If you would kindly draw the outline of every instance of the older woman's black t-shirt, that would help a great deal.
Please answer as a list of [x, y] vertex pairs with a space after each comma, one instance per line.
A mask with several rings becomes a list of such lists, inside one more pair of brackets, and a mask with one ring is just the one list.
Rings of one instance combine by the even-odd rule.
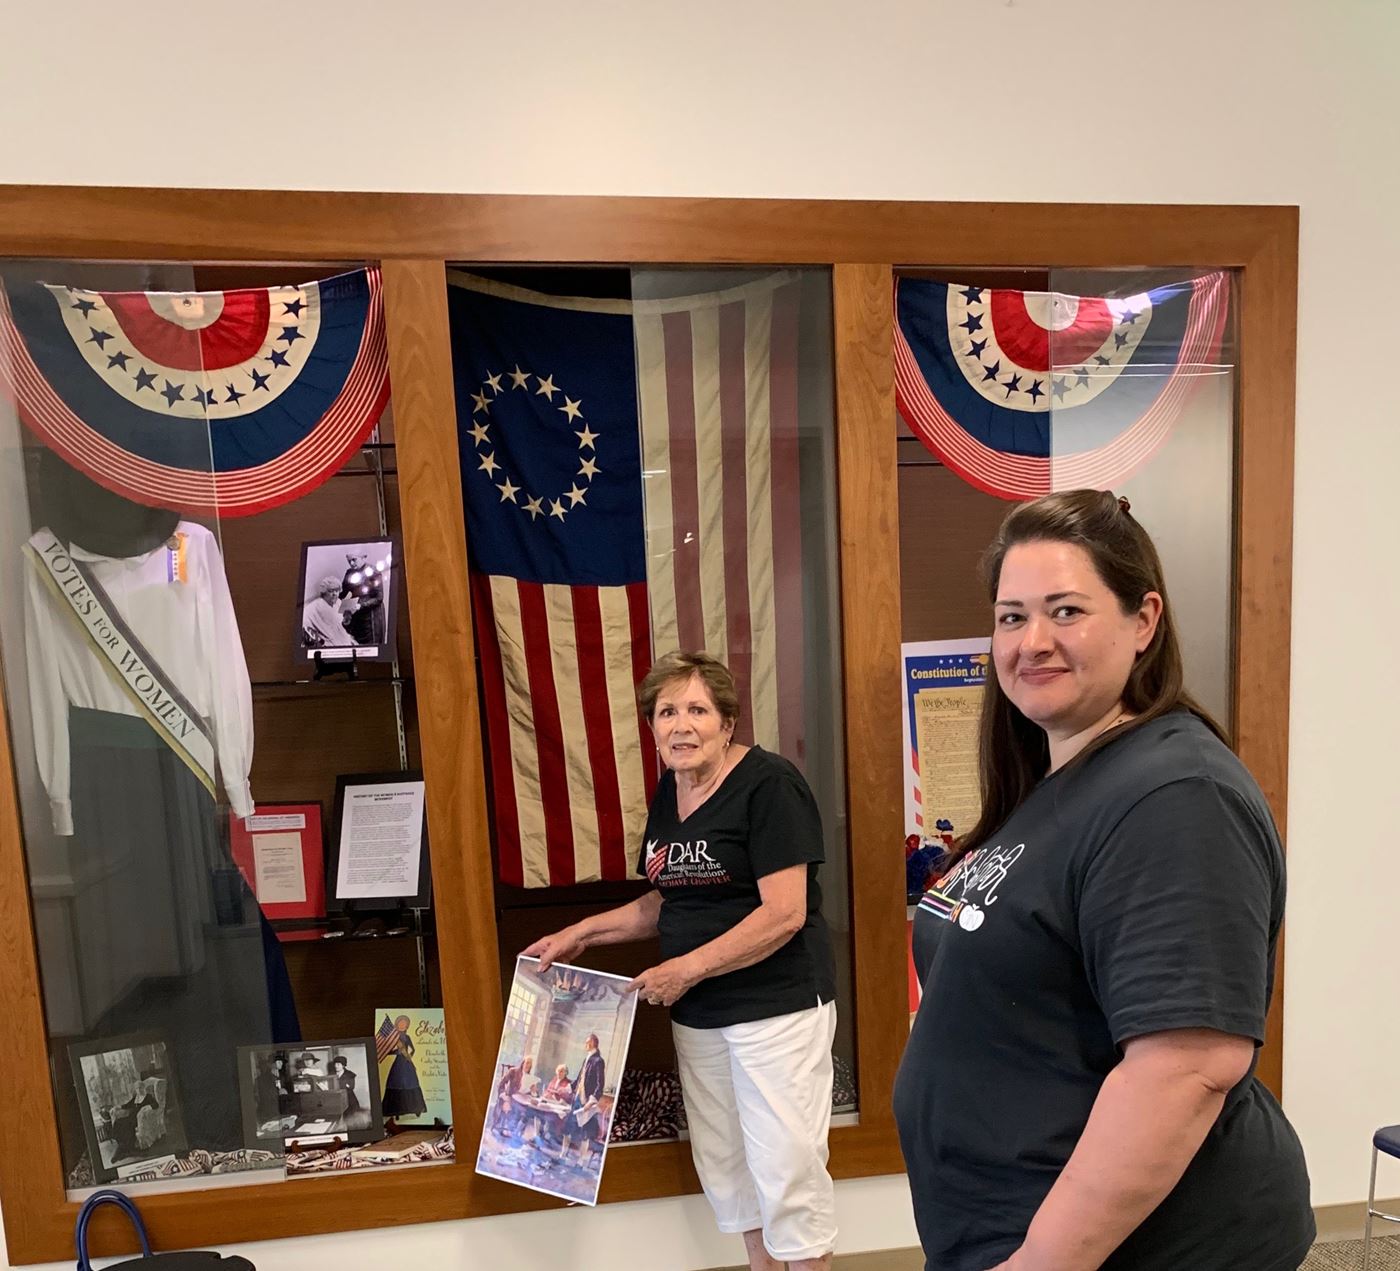
[[713, 794], [683, 822], [678, 818], [674, 773], [663, 773], [650, 809], [639, 867], [663, 898], [658, 924], [662, 955], [667, 959], [685, 955], [728, 931], [760, 906], [759, 879], [795, 865], [808, 865], [807, 918], [803, 928], [778, 950], [754, 965], [699, 981], [670, 1008], [674, 1022], [699, 1029], [721, 1027], [805, 1010], [834, 999], [834, 968], [828, 930], [820, 911], [821, 895], [816, 873], [824, 857], [821, 817], [810, 789], [798, 769], [782, 757], [754, 746], [742, 757]]
[[[895, 1087], [895, 1110], [927, 1265], [940, 1271], [983, 1271], [1013, 1253], [1078, 1142], [1102, 1083], [1132, 1038], [1173, 1029], [1209, 1029], [1263, 1041], [1285, 890], [1282, 850], [1265, 801], [1249, 773], [1196, 717], [1181, 711], [1141, 725], [1042, 782], [988, 843], [920, 903], [915, 922], [915, 962], [925, 990]], [[1251, 1073], [1232, 1092], [1178, 1185], [1103, 1265], [1106, 1271], [1293, 1271], [1314, 1235], [1306, 1167], [1298, 1140], [1273, 1098]]]

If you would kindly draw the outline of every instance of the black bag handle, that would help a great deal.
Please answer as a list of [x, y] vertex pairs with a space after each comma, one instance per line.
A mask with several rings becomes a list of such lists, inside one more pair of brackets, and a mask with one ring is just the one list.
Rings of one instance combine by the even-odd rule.
[[149, 1239], [142, 1220], [135, 1205], [128, 1196], [114, 1189], [104, 1189], [94, 1193], [85, 1200], [79, 1211], [75, 1226], [75, 1246], [77, 1257], [76, 1271], [93, 1271], [89, 1258], [87, 1244], [88, 1226], [96, 1209], [107, 1203], [114, 1204], [128, 1216], [136, 1231], [141, 1247], [143, 1257], [149, 1259], [152, 1255]]

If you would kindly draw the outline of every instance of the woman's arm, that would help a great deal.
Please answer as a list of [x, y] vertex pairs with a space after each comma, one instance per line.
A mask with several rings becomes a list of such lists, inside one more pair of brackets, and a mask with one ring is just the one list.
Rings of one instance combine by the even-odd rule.
[[638, 991], [644, 999], [668, 1007], [699, 981], [758, 963], [786, 944], [805, 924], [807, 912], [808, 865], [797, 863], [759, 879], [760, 906], [727, 931], [688, 954], [666, 961], [646, 970], [629, 984], [629, 991]]
[[569, 927], [541, 938], [523, 950], [523, 955], [540, 958], [540, 971], [545, 971], [555, 962], [569, 962], [589, 947], [643, 940], [656, 934], [662, 900], [658, 892], [650, 891], [629, 904], [588, 917]]
[[1126, 1042], [1123, 1061], [1105, 1078], [1084, 1131], [1065, 1168], [1036, 1213], [1021, 1249], [992, 1271], [1094, 1271], [1157, 1206], [1180, 1179], [1220, 1112], [1226, 1095], [1248, 1072], [1255, 1048], [1252, 1039], [1204, 1029], [1184, 1029], [1145, 1035]]

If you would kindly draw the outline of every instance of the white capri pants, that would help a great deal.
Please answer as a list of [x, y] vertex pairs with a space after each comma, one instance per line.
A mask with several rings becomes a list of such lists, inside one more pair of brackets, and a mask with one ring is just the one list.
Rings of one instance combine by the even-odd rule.
[[765, 1246], [772, 1257], [783, 1262], [817, 1258], [834, 1250], [836, 1233], [833, 1181], [827, 1171], [833, 1076], [832, 1047], [836, 1022], [834, 1001], [802, 1011], [720, 1028], [699, 1029], [672, 1024], [693, 1160], [721, 1232], [740, 1233], [761, 1228]]

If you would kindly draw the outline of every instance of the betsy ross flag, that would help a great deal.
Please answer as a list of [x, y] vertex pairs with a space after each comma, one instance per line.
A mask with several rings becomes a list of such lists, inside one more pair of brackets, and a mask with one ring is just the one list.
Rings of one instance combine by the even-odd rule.
[[622, 301], [551, 297], [453, 272], [449, 297], [472, 592], [481, 660], [500, 880], [508, 885], [536, 887], [629, 877], [659, 770], [654, 744], [636, 705], [635, 691], [657, 652], [705, 648], [731, 665], [742, 697], [739, 736], [801, 760], [803, 748], [797, 425], [797, 278], [781, 273], [733, 290], [675, 299]]
[[1231, 370], [1220, 361], [1229, 297], [1229, 275], [1217, 272], [1124, 297], [1096, 297], [967, 286], [907, 278], [897, 281], [895, 351], [898, 410], [907, 424], [944, 463], [976, 488], [1007, 499], [1028, 499], [1055, 490], [1113, 487], [1139, 469], [1165, 442], [1194, 388], [1207, 378]]

